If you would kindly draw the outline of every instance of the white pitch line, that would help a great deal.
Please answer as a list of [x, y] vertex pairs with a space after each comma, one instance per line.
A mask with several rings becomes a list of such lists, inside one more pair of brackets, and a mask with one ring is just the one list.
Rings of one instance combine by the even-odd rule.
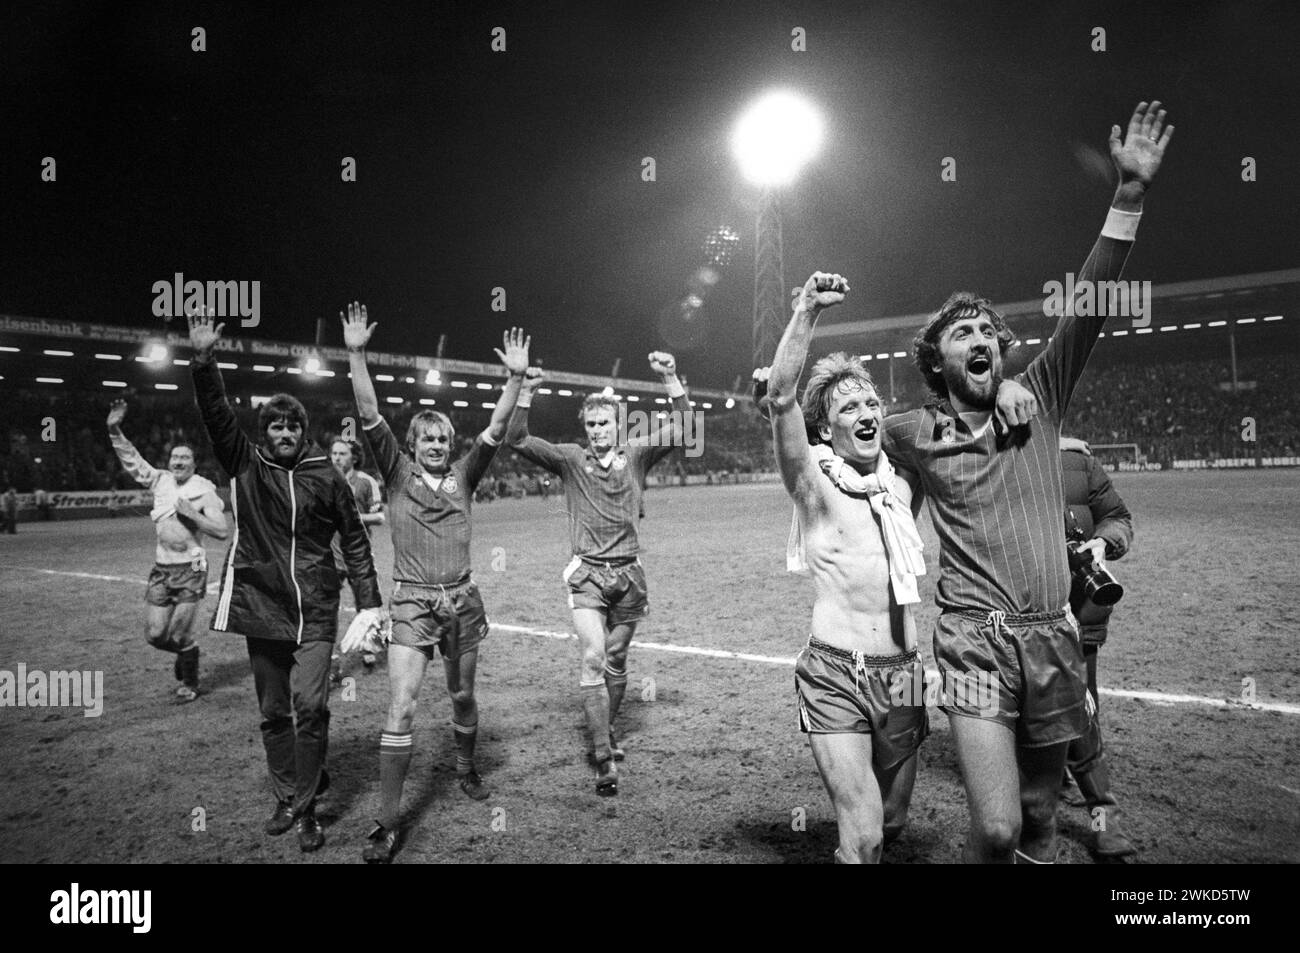
[[[1202, 704], [1225, 709], [1247, 709], [1300, 715], [1300, 705], [1262, 702], [1248, 704], [1201, 696], [1162, 693], [1150, 691], [1099, 688], [1100, 693], [1110, 696], [1149, 701], [1159, 704]], [[631, 646], [652, 650], [727, 659], [735, 659], [793, 667], [798, 659], [794, 657], [776, 657], [654, 642], [632, 641]], [[577, 640], [576, 634], [507, 624], [492, 623], [492, 628], [562, 640]]]
[[[125, 577], [69, 571], [63, 571], [0, 563], [0, 568], [20, 570], [52, 575], [66, 576], [93, 579], [102, 581], [131, 583], [147, 585], [147, 581], [134, 577]], [[219, 582], [212, 582], [207, 587], [207, 593], [212, 594], [219, 590]]]
[[[1300, 705], [1270, 702], [1242, 703], [1211, 697], [1138, 690], [1099, 688], [1099, 693], [1108, 696], [1148, 701], [1158, 704], [1201, 704], [1221, 709], [1267, 711], [1300, 716]], [[748, 661], [793, 667], [796, 661], [795, 657], [777, 657], [655, 642], [634, 641], [630, 645], [643, 649], [715, 658]], [[103, 581], [144, 584], [143, 580], [136, 578], [46, 569], [0, 563], [0, 568], [30, 571], [44, 574], [93, 579]], [[491, 623], [492, 627], [503, 631], [535, 635], [558, 640], [577, 640], [577, 634], [501, 623]], [[210, 592], [220, 587], [216, 582], [208, 586]]]
[[[727, 659], [734, 659], [789, 666], [793, 666], [797, 660], [793, 657], [776, 657], [688, 646], [681, 646], [668, 643], [644, 642], [633, 640], [631, 646], [645, 649]], [[507, 631], [538, 635], [550, 638], [564, 640], [577, 640], [577, 635], [573, 633], [537, 629], [529, 627], [496, 623], [491, 623], [492, 628]]]

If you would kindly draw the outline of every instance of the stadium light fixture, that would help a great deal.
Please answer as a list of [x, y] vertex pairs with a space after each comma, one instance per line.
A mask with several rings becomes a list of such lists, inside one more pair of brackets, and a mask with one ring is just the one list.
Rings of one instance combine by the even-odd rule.
[[1207, 327], [1219, 327], [1224, 326], [1228, 323], [1222, 319], [1217, 321], [1213, 321], [1208, 323]]
[[461, 381], [453, 380], [450, 385], [455, 388], [466, 388], [469, 386], [467, 381]]
[[50, 349], [44, 349], [43, 351], [44, 355], [49, 356], [69, 357], [73, 356], [73, 352], [64, 350]]
[[426, 374], [425, 379], [425, 384], [429, 386], [439, 386], [442, 384], [440, 373], [437, 369], [429, 369]]
[[102, 386], [109, 387], [124, 388], [128, 386], [126, 382], [120, 381], [115, 381], [106, 380], [102, 381]]
[[298, 367], [294, 366], [286, 367], [286, 372], [293, 375], [302, 375], [302, 369]]
[[97, 353], [94, 356], [96, 359], [118, 361], [122, 360], [122, 356], [117, 354]]
[[402, 398], [395, 396], [390, 396], [385, 399], [386, 403], [393, 404], [402, 404]]
[[1284, 315], [1276, 315], [1272, 316], [1263, 317], [1263, 321], [1266, 322], [1280, 321], [1284, 319]]
[[165, 383], [156, 383], [155, 388], [159, 390], [170, 391], [178, 390], [178, 385]]
[[572, 396], [573, 391], [565, 389], [560, 389], [557, 391], [557, 395], [567, 397]]
[[1256, 318], [1244, 318], [1242, 319], [1237, 319], [1236, 324], [1251, 324], [1256, 322]]
[[553, 393], [553, 390], [549, 388], [539, 388], [539, 393], [545, 395], [549, 395]]
[[308, 357], [305, 361], [303, 367], [303, 372], [310, 374], [317, 374], [321, 368], [321, 363], [319, 359], [315, 357]]
[[485, 409], [493, 409], [497, 406], [495, 402], [484, 402], [480, 405]]
[[755, 185], [770, 188], [785, 186], [794, 181], [800, 171], [816, 154], [820, 147], [823, 135], [823, 122], [817, 110], [808, 101], [788, 90], [775, 90], [763, 95], [743, 113], [734, 130], [731, 142], [733, 153], [745, 178]]
[[489, 383], [483, 382], [479, 382], [475, 385], [477, 389], [484, 390], [491, 390], [493, 386]]
[[602, 395], [606, 397], [614, 397], [614, 390], [612, 386], [608, 385], [602, 390]]
[[453, 402], [453, 407], [468, 407], [469, 405], [467, 401], [457, 400]]
[[386, 374], [375, 374], [375, 380], [382, 382], [394, 382], [396, 378], [392, 375]]
[[8, 346], [0, 346], [0, 352], [13, 353], [19, 353], [20, 349], [16, 347]]
[[258, 372], [275, 372], [275, 366], [256, 364], [252, 366], [252, 370]]
[[62, 378], [38, 377], [34, 379], [39, 383], [56, 384], [61, 384], [65, 382]]
[[412, 385], [416, 383], [414, 377], [408, 377], [403, 378], [404, 383]]
[[429, 398], [422, 398], [418, 400], [420, 404], [426, 406], [432, 406], [436, 403], [435, 399]]
[[712, 409], [712, 404], [709, 402], [704, 402], [701, 406], [705, 409]]
[[735, 401], [734, 398], [728, 397], [725, 403], [725, 409], [733, 409], [735, 405]]

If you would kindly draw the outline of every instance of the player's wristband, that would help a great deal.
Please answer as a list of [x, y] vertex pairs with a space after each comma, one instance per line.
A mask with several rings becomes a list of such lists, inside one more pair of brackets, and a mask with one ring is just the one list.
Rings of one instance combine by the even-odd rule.
[[679, 380], [675, 380], [667, 385], [667, 392], [670, 399], [674, 399], [685, 396], [686, 391]]
[[1101, 233], [1103, 237], [1121, 241], [1134, 241], [1142, 212], [1129, 212], [1111, 207]]

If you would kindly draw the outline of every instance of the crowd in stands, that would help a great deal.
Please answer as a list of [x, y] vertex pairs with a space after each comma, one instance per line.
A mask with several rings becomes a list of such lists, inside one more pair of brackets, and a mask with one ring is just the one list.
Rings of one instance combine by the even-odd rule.
[[[1251, 358], [1237, 364], [1238, 391], [1232, 391], [1230, 366], [1219, 360], [1091, 365], [1072, 401], [1063, 430], [1095, 444], [1136, 444], [1143, 459], [1169, 466], [1174, 459], [1291, 456], [1300, 453], [1300, 412], [1289, 399], [1289, 359]], [[109, 404], [119, 394], [11, 390], [4, 394], [5, 413], [0, 425], [0, 491], [12, 484], [19, 492], [134, 488], [113, 452], [104, 426]], [[744, 400], [733, 411], [705, 411], [700, 455], [676, 454], [656, 468], [651, 483], [726, 482], [774, 468], [769, 427]], [[195, 448], [199, 472], [220, 484], [224, 481], [191, 398], [178, 394], [131, 394], [124, 430], [148, 461], [164, 466], [173, 445], [184, 441]], [[499, 452], [478, 494], [481, 500], [558, 492], [559, 481], [511, 451]], [[307, 401], [312, 436], [327, 447], [351, 417], [360, 436], [352, 401], [314, 398]], [[548, 416], [534, 411], [533, 431], [555, 441], [581, 441], [580, 427], [568, 401]], [[485, 411], [452, 412], [462, 453], [486, 422]], [[909, 368], [907, 382], [896, 389], [886, 412], [905, 410], [924, 397]], [[419, 405], [384, 407], [384, 413], [400, 440]], [[247, 433], [255, 432], [257, 412], [245, 399], [235, 409]], [[1250, 432], [1245, 419], [1253, 421], [1254, 442], [1242, 439]], [[366, 460], [362, 467], [374, 472], [373, 461]]]

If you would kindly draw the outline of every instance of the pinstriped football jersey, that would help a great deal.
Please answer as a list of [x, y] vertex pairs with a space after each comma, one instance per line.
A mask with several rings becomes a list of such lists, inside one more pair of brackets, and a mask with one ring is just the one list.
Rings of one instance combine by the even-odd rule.
[[452, 464], [436, 490], [423, 479], [423, 469], [402, 448], [386, 422], [382, 418], [375, 425], [365, 428], [366, 435], [388, 489], [388, 518], [394, 546], [394, 581], [429, 585], [451, 585], [462, 581], [470, 575], [471, 503], [474, 490], [491, 462], [497, 448], [477, 436], [471, 449]]
[[[1012, 614], [1061, 610], [1067, 603], [1070, 590], [1064, 523], [1065, 510], [1059, 442], [1061, 421], [1106, 317], [1062, 317], [1048, 346], [1030, 362], [1022, 381], [1038, 398], [1040, 417], [1008, 434], [999, 434], [992, 425], [976, 437], [947, 400], [886, 418], [883, 448], [897, 470], [918, 480], [941, 543], [937, 604], [944, 609], [1002, 610]], [[1133, 243], [1100, 237], [1080, 272], [1078, 282], [1117, 279]]]

